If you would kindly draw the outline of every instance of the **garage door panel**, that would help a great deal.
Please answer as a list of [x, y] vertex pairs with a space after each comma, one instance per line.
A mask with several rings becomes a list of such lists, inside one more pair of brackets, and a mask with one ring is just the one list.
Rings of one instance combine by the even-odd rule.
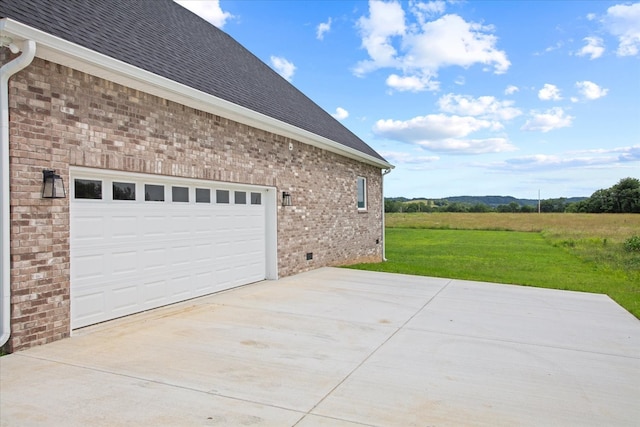
[[75, 263], [76, 274], [75, 277], [81, 281], [99, 278], [103, 277], [105, 273], [105, 260], [104, 262], [105, 255], [101, 253], [98, 254], [93, 253], [81, 255], [74, 259]]
[[167, 260], [167, 249], [160, 247], [161, 248], [156, 247], [154, 248], [147, 248], [143, 250], [142, 264], [143, 266], [143, 273], [152, 273], [166, 268]]
[[112, 272], [114, 275], [123, 274], [130, 274], [134, 273], [138, 270], [140, 263], [137, 250], [129, 250], [125, 251], [115, 251], [112, 253], [111, 260]]
[[214, 251], [214, 247], [213, 243], [207, 242], [203, 243], [196, 243], [194, 252], [193, 257], [193, 261], [196, 263], [203, 263], [201, 262], [209, 263], [213, 258], [215, 253]]
[[138, 218], [136, 215], [120, 216], [112, 215], [114, 216], [108, 216], [104, 219], [106, 223], [110, 217], [110, 225], [112, 232], [111, 236], [115, 239], [133, 239], [137, 238], [138, 234]]
[[111, 290], [111, 294], [108, 300], [112, 302], [111, 309], [115, 312], [121, 313], [123, 315], [131, 313], [139, 303], [140, 299], [138, 293], [138, 287], [132, 284], [119, 287], [115, 287]]
[[205, 295], [214, 291], [213, 287], [216, 282], [212, 271], [203, 271], [194, 273], [193, 290], [195, 295]]
[[92, 240], [97, 241], [101, 240], [105, 238], [104, 227], [104, 219], [102, 215], [92, 215], [79, 217], [75, 221], [76, 234], [75, 238], [79, 241], [88, 241]]
[[[71, 256], [72, 328], [76, 328], [264, 279], [266, 275], [266, 232], [265, 205], [235, 204], [234, 192], [230, 190], [229, 204], [215, 204], [216, 189], [225, 187], [215, 183], [202, 183], [194, 186], [201, 188], [209, 185], [211, 189], [211, 203], [144, 202], [144, 194], [134, 201], [108, 201], [108, 193], [103, 200], [71, 200]], [[133, 182], [137, 180], [125, 176], [111, 179], [120, 182]], [[246, 191], [263, 192], [262, 201], [266, 200], [266, 191], [254, 188]], [[136, 188], [144, 188], [145, 181], [138, 177]], [[110, 188], [109, 178], [103, 178], [103, 188]]]
[[164, 301], [168, 295], [168, 287], [166, 279], [158, 279], [154, 280], [149, 280], [144, 282], [142, 287], [143, 295], [144, 306], [150, 307], [154, 307], [157, 302], [164, 302]]
[[96, 291], [89, 293], [75, 296], [72, 311], [72, 315], [76, 322], [83, 323], [87, 322], [94, 323], [101, 320], [101, 317], [105, 311], [105, 303], [106, 299], [104, 296], [104, 291]]
[[142, 222], [143, 225], [142, 230], [143, 230], [142, 237], [148, 238], [161, 237], [166, 236], [167, 229], [168, 223], [167, 217], [163, 215], [144, 215], [143, 213]]

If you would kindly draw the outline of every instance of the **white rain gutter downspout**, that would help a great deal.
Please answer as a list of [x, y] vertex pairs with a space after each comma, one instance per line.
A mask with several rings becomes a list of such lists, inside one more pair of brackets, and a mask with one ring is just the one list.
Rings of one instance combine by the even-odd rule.
[[[22, 43], [22, 54], [18, 57], [7, 63], [0, 68], [0, 172], [0, 234], [1, 238], [0, 255], [0, 286], [1, 308], [2, 312], [1, 319], [2, 324], [0, 342], [1, 347], [9, 340], [11, 332], [11, 321], [10, 310], [11, 306], [10, 261], [10, 185], [9, 162], [9, 102], [8, 83], [11, 76], [28, 66], [32, 61], [35, 55], [36, 47], [35, 41], [27, 40]], [[18, 53], [20, 50], [10, 37], [0, 36], [1, 46], [6, 46], [14, 53]]]
[[386, 245], [385, 222], [385, 214], [384, 191], [384, 176], [390, 173], [393, 167], [392, 168], [386, 169], [382, 171], [381, 187], [382, 193], [382, 258], [383, 262], [387, 262], [386, 255]]

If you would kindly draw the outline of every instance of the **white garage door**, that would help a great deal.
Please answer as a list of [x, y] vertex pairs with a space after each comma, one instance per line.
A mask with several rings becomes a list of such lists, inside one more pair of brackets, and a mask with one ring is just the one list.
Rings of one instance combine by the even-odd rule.
[[71, 211], [71, 305], [72, 329], [265, 279], [266, 275], [266, 229], [265, 208], [269, 189], [237, 186], [207, 181], [182, 180], [148, 175], [120, 175], [97, 171], [72, 172], [70, 187]]

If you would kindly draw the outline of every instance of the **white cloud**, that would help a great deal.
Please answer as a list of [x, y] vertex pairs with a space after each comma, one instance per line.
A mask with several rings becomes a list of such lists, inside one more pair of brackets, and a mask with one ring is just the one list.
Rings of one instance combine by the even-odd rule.
[[332, 116], [338, 120], [342, 120], [346, 119], [349, 115], [348, 111], [341, 107], [337, 107], [336, 111]]
[[275, 71], [288, 81], [292, 81], [291, 80], [294, 74], [296, 68], [294, 64], [283, 57], [271, 56], [270, 58], [271, 64]]
[[393, 164], [409, 164], [418, 165], [432, 163], [437, 161], [441, 158], [438, 156], [421, 156], [406, 152], [392, 152], [388, 151], [379, 153], [386, 159]]
[[421, 147], [438, 152], [447, 152], [456, 154], [469, 154], [492, 153], [508, 151], [515, 149], [505, 138], [464, 139], [470, 134], [482, 130], [496, 131], [503, 128], [499, 122], [478, 119], [473, 117], [451, 116], [443, 114], [431, 114], [404, 121], [390, 119], [377, 121], [373, 128], [373, 132], [379, 136], [407, 143], [415, 144]]
[[[510, 65], [505, 52], [495, 48], [498, 40], [493, 33], [494, 27], [466, 21], [456, 14], [448, 14], [434, 20], [428, 21], [431, 15], [444, 12], [443, 2], [419, 3], [410, 3], [410, 11], [419, 24], [407, 24], [405, 12], [400, 4], [395, 1], [385, 3], [375, 0], [370, 0], [369, 5], [369, 16], [360, 17], [357, 24], [362, 40], [362, 44], [370, 58], [357, 63], [353, 70], [357, 77], [384, 67], [402, 71], [403, 77], [396, 75], [387, 81], [405, 90], [436, 90], [440, 83], [435, 81], [439, 69], [451, 66], [470, 67], [476, 64], [483, 64], [486, 70], [499, 74], [506, 72]], [[415, 85], [416, 81], [428, 81], [432, 84]], [[410, 81], [402, 79], [413, 79], [414, 83], [407, 85]]]
[[581, 82], [576, 82], [576, 86], [579, 92], [585, 99], [589, 100], [593, 100], [601, 98], [607, 95], [609, 89], [602, 88], [596, 84], [590, 81], [579, 81]]
[[451, 154], [476, 154], [497, 153], [513, 151], [516, 149], [506, 138], [467, 139], [455, 139], [451, 138], [449, 139], [430, 141], [423, 141], [419, 143], [420, 146], [436, 152], [447, 152]]
[[525, 123], [521, 128], [521, 130], [530, 131], [539, 131], [545, 133], [555, 129], [572, 126], [571, 125], [574, 118], [573, 116], [566, 115], [563, 109], [559, 107], [555, 107], [542, 113], [534, 111], [531, 114], [532, 118]]
[[234, 17], [228, 12], [224, 12], [221, 8], [218, 0], [196, 1], [198, 0], [173, 0], [177, 3], [219, 28], [223, 28], [227, 20]]
[[560, 90], [555, 85], [551, 84], [544, 84], [543, 88], [539, 90], [538, 95], [539, 99], [544, 100], [549, 100], [558, 101], [562, 99], [560, 94]]
[[631, 5], [624, 4], [616, 5], [608, 8], [607, 13], [603, 20], [605, 27], [610, 33], [618, 38], [619, 45], [617, 51], [617, 56], [633, 56], [638, 55], [640, 48], [640, 3], [630, 4]]
[[411, 11], [416, 17], [422, 26], [429, 18], [440, 15], [444, 13], [446, 9], [446, 5], [444, 1], [438, 0], [435, 1], [410, 3]]
[[425, 90], [435, 91], [439, 89], [439, 82], [431, 80], [431, 76], [399, 76], [395, 74], [391, 74], [386, 80], [386, 84], [393, 89], [400, 91], [408, 91], [417, 92]]
[[511, 95], [519, 91], [519, 88], [517, 86], [513, 85], [509, 85], [504, 91], [505, 95]]
[[405, 121], [388, 119], [386, 120], [378, 120], [374, 126], [374, 132], [380, 135], [406, 142], [418, 142], [424, 140], [430, 140], [465, 137], [471, 133], [484, 129], [499, 128], [499, 124], [491, 121], [478, 119], [473, 117], [451, 116], [443, 114], [430, 114], [425, 116], [419, 116]]
[[316, 33], [316, 38], [319, 40], [323, 40], [325, 33], [329, 32], [331, 30], [331, 26], [332, 20], [330, 17], [326, 23], [321, 23], [317, 26]]
[[406, 55], [403, 59], [403, 66], [430, 70], [434, 72], [443, 67], [455, 65], [467, 68], [477, 63], [493, 66], [495, 74], [502, 74], [511, 66], [504, 52], [496, 49], [497, 37], [491, 34], [492, 27], [466, 21], [458, 15], [446, 15], [436, 20], [425, 23], [418, 32], [409, 33], [405, 35], [403, 42], [407, 47]]
[[611, 149], [589, 150], [578, 152], [567, 152], [560, 155], [539, 154], [527, 156], [517, 157], [489, 165], [492, 169], [507, 170], [519, 170], [523, 171], [534, 170], [538, 171], [545, 170], [553, 170], [575, 168], [587, 169], [598, 167], [612, 167], [617, 165], [621, 166], [625, 163], [640, 161], [640, 145], [625, 147], [619, 147]]
[[586, 43], [586, 45], [576, 53], [579, 56], [589, 56], [591, 60], [601, 57], [605, 50], [602, 38], [598, 37], [586, 37], [583, 39]]
[[[561, 49], [564, 45], [565, 44], [561, 41], [560, 41], [558, 42], [557, 42], [553, 45], [546, 48], [545, 48], [544, 52], [547, 53], [552, 52], [556, 50]], [[540, 55], [538, 54], [537, 54], [535, 55]]]
[[395, 56], [397, 53], [390, 40], [391, 36], [398, 36], [404, 34], [406, 30], [405, 25], [405, 18], [404, 11], [399, 3], [395, 2], [386, 3], [379, 1], [370, 1], [369, 6], [369, 17], [361, 17], [357, 23], [362, 39], [362, 45], [367, 51], [371, 59], [359, 62], [354, 70], [355, 74], [360, 76], [379, 68], [386, 67], [394, 67], [397, 63]]
[[466, 95], [455, 95], [450, 93], [441, 97], [438, 101], [439, 109], [444, 112], [466, 116], [477, 116], [484, 119], [503, 120], [510, 120], [522, 114], [521, 110], [513, 107], [514, 102], [507, 100], [501, 101], [492, 96], [481, 96], [476, 98]]

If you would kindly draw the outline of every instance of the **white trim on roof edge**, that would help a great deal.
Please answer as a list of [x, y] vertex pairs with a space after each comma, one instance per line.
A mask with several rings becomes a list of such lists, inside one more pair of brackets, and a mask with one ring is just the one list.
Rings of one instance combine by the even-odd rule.
[[2, 18], [0, 22], [0, 32], [17, 40], [28, 39], [36, 41], [38, 45], [36, 56], [43, 59], [56, 63], [145, 92], [200, 110], [224, 117], [244, 124], [300, 141], [313, 146], [384, 169], [391, 169], [395, 167], [387, 162], [313, 133], [198, 90], [73, 43], [8, 18]]

